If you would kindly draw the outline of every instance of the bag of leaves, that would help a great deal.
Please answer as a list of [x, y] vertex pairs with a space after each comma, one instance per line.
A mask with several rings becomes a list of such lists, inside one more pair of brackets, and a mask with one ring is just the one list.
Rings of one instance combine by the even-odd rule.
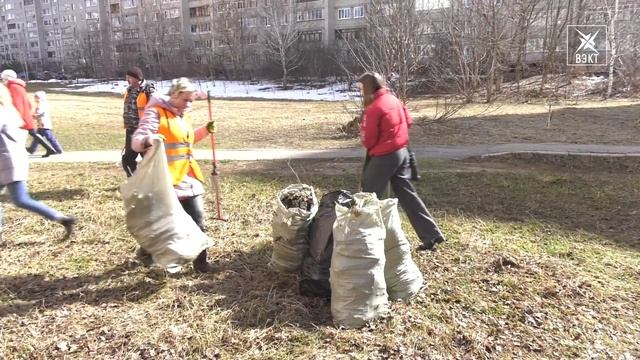
[[156, 140], [147, 152], [136, 171], [120, 188], [121, 195], [124, 201], [127, 229], [143, 249], [150, 253], [155, 263], [163, 267], [170, 272], [176, 272], [180, 270], [182, 265], [193, 261], [199, 253], [212, 245], [212, 240], [204, 234], [193, 220], [183, 209], [176, 195], [169, 173], [163, 141]]
[[355, 205], [349, 208], [336, 204], [336, 213], [337, 217], [333, 230], [334, 246], [330, 271], [331, 295], [331, 310], [334, 322], [337, 326], [347, 328], [359, 328], [371, 321], [386, 315], [389, 310], [384, 271], [385, 264], [384, 245], [386, 231], [381, 215], [379, 201], [374, 193], [358, 193], [354, 195]]
[[318, 208], [318, 202], [313, 188], [305, 184], [293, 184], [278, 192], [276, 199], [276, 207], [272, 222], [272, 235], [274, 242], [271, 260], [269, 265], [277, 271], [282, 272], [294, 272], [299, 270], [308, 247], [308, 232], [309, 226]]
[[333, 228], [336, 218], [336, 204], [349, 208], [353, 205], [354, 201], [351, 193], [345, 190], [335, 190], [322, 196], [320, 200], [318, 210], [309, 228], [309, 247], [302, 266], [302, 274], [303, 278], [298, 285], [302, 296], [329, 298], [331, 295], [331, 289], [329, 281], [332, 252], [333, 252]]
[[398, 199], [392, 198], [380, 201], [382, 219], [386, 227], [385, 254], [386, 261], [384, 269], [385, 279], [387, 287], [387, 292], [391, 300], [406, 300], [416, 295], [422, 286], [423, 282], [423, 277], [419, 269], [411, 257], [411, 247], [402, 229], [400, 217], [398, 210]]

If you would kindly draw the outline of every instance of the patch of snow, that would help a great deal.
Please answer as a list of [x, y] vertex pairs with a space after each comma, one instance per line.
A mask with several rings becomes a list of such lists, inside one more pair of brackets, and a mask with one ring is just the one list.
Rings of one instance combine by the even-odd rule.
[[[286, 90], [281, 89], [278, 83], [263, 81], [244, 82], [236, 81], [204, 81], [195, 79], [193, 82], [197, 89], [204, 92], [209, 91], [214, 98], [253, 98], [299, 100], [345, 101], [360, 96], [358, 92], [348, 88], [348, 84], [344, 83], [322, 84], [311, 84], [307, 86], [293, 83], [291, 88]], [[128, 85], [126, 81], [94, 81], [81, 84], [70, 84], [74, 88], [56, 88], [57, 91], [94, 93], [99, 92], [109, 92], [123, 95]], [[157, 93], [167, 94], [171, 84], [170, 81], [154, 82]]]

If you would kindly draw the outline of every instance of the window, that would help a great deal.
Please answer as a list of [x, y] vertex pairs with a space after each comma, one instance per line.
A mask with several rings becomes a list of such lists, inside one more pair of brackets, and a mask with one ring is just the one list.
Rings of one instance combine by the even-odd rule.
[[341, 20], [346, 19], [350, 19], [351, 17], [351, 8], [342, 8], [338, 9], [338, 19]]
[[86, 15], [86, 19], [89, 20], [95, 20], [99, 19], [99, 16], [97, 12], [87, 12]]
[[197, 49], [212, 48], [213, 43], [211, 39], [206, 39], [208, 40], [196, 40], [194, 43], [194, 47]]
[[113, 13], [119, 13], [120, 11], [120, 4], [116, 3], [114, 4], [110, 4], [110, 12]]
[[239, 9], [241, 9], [245, 8], [245, 1], [243, 0], [239, 1], [236, 2], [236, 7]]
[[210, 32], [211, 30], [211, 24], [209, 23], [201, 23], [199, 24], [191, 24], [190, 29], [191, 27], [191, 33], [197, 33], [206, 32]]
[[138, 22], [138, 15], [134, 14], [132, 15], [125, 15], [123, 18], [123, 24], [126, 25], [136, 25]]
[[48, 26], [52, 25], [52, 23], [51, 19], [44, 19], [43, 21], [43, 25]]
[[297, 12], [296, 21], [300, 22], [303, 21], [318, 20], [323, 19], [323, 8], [317, 8], [313, 9], [304, 11], [299, 11]]
[[5, 10], [9, 10], [14, 9], [14, 5], [10, 3], [7, 3], [5, 6]]
[[98, 6], [98, 1], [96, 0], [85, 0], [85, 7], [91, 7]]
[[39, 45], [37, 41], [33, 41], [31, 42], [30, 43], [30, 47], [38, 47], [38, 45]]
[[338, 40], [343, 40], [348, 41], [355, 40], [361, 38], [362, 34], [362, 29], [344, 29], [340, 30], [335, 30], [335, 38]]
[[322, 41], [322, 31], [311, 31], [307, 32], [301, 32], [299, 37], [301, 41], [306, 42], [318, 42]]
[[123, 0], [122, 3], [123, 8], [126, 9], [135, 8], [137, 5], [136, 0]]
[[248, 0], [247, 3], [247, 8], [257, 8], [258, 6], [258, 0]]
[[51, 14], [51, 10], [47, 8], [43, 9], [42, 10], [42, 15], [49, 15]]
[[167, 19], [178, 18], [180, 15], [180, 9], [174, 8], [176, 9], [172, 9], [166, 10], [164, 12], [164, 17]]
[[50, 58], [54, 58], [55, 56], [55, 51], [48, 51], [47, 53], [47, 57]]
[[353, 8], [353, 18], [363, 18], [364, 16], [364, 6], [357, 6]]
[[257, 18], [242, 18], [241, 21], [242, 26], [244, 27], [248, 27], [248, 28], [257, 26]]
[[244, 38], [244, 43], [247, 45], [253, 45], [258, 43], [258, 36], [254, 34], [255, 35], [249, 35]]
[[189, 8], [190, 18], [201, 17], [209, 17], [211, 14], [211, 8], [208, 4], [207, 6], [202, 6], [193, 8]]
[[[8, 30], [12, 30], [17, 29], [17, 24], [15, 23], [10, 23], [12, 24], [8, 24], [7, 27]], [[11, 34], [9, 35], [14, 35], [15, 38], [15, 34]]]
[[139, 34], [138, 30], [134, 30], [127, 30], [123, 31], [123, 38], [126, 39], [137, 39], [139, 38]]
[[34, 5], [32, 4], [34, 4], [34, 0], [24, 0], [24, 6]]

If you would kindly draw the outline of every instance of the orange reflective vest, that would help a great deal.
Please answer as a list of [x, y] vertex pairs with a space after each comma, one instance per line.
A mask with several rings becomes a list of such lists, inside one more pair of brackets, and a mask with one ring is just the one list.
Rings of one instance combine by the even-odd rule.
[[164, 143], [169, 170], [172, 178], [173, 185], [178, 185], [191, 170], [193, 177], [204, 183], [204, 178], [199, 166], [193, 157], [193, 152], [192, 148], [195, 136], [190, 120], [187, 116], [179, 117], [163, 108], [156, 106], [160, 119], [158, 133], [165, 137]]

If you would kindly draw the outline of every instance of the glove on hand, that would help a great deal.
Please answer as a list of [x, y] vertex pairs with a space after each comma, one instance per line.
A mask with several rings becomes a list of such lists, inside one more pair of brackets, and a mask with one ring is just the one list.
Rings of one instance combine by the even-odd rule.
[[147, 137], [147, 147], [149, 147], [153, 145], [154, 140], [160, 140], [158, 141], [163, 142], [165, 141], [165, 137], [163, 135], [159, 134], [152, 134]]
[[206, 129], [209, 134], [215, 133], [217, 129], [214, 121], [209, 121], [206, 125]]

